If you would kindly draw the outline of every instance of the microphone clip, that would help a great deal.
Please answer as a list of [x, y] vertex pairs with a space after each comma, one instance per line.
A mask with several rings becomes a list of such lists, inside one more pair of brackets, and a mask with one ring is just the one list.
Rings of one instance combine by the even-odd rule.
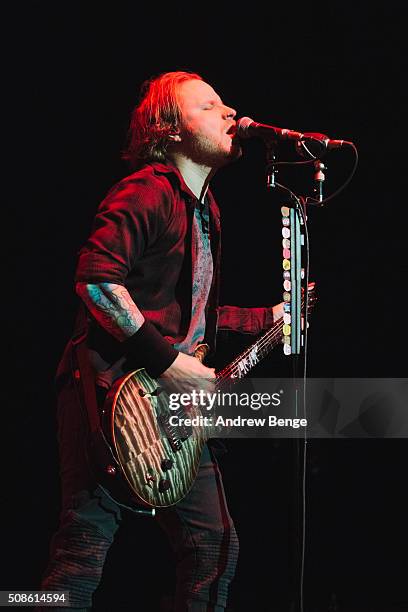
[[277, 141], [270, 141], [266, 143], [267, 179], [267, 188], [276, 188], [276, 175], [278, 171], [275, 166], [276, 159], [276, 155]]
[[323, 182], [325, 181], [325, 177], [324, 170], [326, 170], [326, 166], [319, 160], [314, 161], [314, 167], [315, 171], [314, 176], [314, 187], [313, 191], [316, 199], [319, 204], [323, 201]]

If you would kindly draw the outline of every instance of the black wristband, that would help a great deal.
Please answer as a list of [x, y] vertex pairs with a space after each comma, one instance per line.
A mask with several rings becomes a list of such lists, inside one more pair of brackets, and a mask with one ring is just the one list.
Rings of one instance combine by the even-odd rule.
[[129, 338], [123, 342], [123, 346], [125, 354], [136, 357], [143, 365], [149, 375], [155, 378], [159, 377], [174, 361], [179, 353], [160, 333], [149, 321], [145, 320], [139, 330]]

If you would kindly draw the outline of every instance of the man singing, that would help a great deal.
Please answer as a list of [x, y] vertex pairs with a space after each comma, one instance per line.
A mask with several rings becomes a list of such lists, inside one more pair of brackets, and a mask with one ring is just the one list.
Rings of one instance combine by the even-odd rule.
[[[205, 343], [214, 348], [216, 331], [221, 328], [256, 334], [268, 328], [282, 315], [282, 306], [250, 309], [218, 305], [220, 254], [220, 212], [208, 186], [215, 171], [242, 155], [235, 131], [235, 113], [198, 74], [170, 71], [144, 84], [140, 103], [133, 112], [125, 156], [135, 171], [112, 188], [98, 209], [90, 236], [80, 253], [76, 274], [76, 290], [81, 299], [81, 312], [73, 338], [66, 348], [57, 373], [58, 414], [62, 491], [61, 525], [52, 540], [50, 560], [41, 588], [53, 591], [69, 591], [71, 609], [90, 610], [93, 594], [100, 582], [105, 558], [121, 520], [121, 507], [99, 486], [87, 461], [88, 422], [77, 392], [78, 380], [93, 385], [100, 405], [115, 380], [138, 367], [144, 367], [151, 376], [187, 391], [193, 389], [197, 379], [213, 380], [214, 372], [194, 356], [198, 346]], [[234, 575], [238, 552], [237, 536], [226, 503], [220, 472], [211, 448], [205, 445], [198, 475], [190, 492], [176, 505], [157, 512], [156, 519], [169, 539], [177, 562], [177, 581], [173, 612], [223, 611], [226, 607], [229, 585]], [[74, 358], [79, 343], [84, 348], [89, 368], [82, 372]]]

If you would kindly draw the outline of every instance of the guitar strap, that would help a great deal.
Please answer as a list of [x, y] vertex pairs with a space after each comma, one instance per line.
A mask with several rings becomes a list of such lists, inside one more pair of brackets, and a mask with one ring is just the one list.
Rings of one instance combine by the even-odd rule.
[[86, 340], [88, 332], [88, 324], [84, 308], [81, 304], [75, 325], [75, 333], [72, 340], [72, 359], [71, 363], [73, 378], [81, 399], [81, 403], [85, 409], [88, 419], [91, 435], [100, 429], [100, 421], [95, 386], [95, 373], [89, 360], [87, 344]]
[[87, 343], [88, 323], [85, 308], [81, 305], [76, 319], [74, 335], [72, 339], [71, 362], [72, 374], [82, 409], [89, 426], [89, 443], [87, 451], [89, 465], [99, 483], [114, 469], [113, 474], [117, 470], [118, 464], [102, 429], [95, 387], [95, 373], [89, 360]]
[[[87, 454], [89, 466], [96, 480], [108, 496], [119, 505], [141, 516], [155, 517], [155, 508], [146, 508], [135, 504], [134, 500], [130, 499], [127, 491], [116, 477], [120, 472], [120, 466], [106, 438], [101, 425], [95, 386], [95, 373], [89, 360], [87, 344], [88, 324], [85, 307], [81, 305], [77, 316], [74, 335], [72, 339], [71, 362], [72, 374], [82, 409], [88, 420], [90, 433]], [[127, 499], [125, 504], [121, 499]], [[114, 496], [110, 494], [111, 489]]]

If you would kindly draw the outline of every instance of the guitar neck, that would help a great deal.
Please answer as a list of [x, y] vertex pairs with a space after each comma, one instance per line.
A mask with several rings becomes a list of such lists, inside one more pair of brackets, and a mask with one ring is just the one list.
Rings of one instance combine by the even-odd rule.
[[275, 324], [254, 343], [240, 354], [228, 365], [216, 375], [216, 387], [227, 381], [231, 384], [233, 384], [249, 374], [249, 372], [269, 354], [271, 350], [281, 342], [283, 326], [283, 319], [281, 319]]
[[[280, 344], [283, 336], [283, 323], [283, 317], [276, 323], [255, 342], [248, 348], [239, 355], [228, 365], [216, 375], [215, 387], [220, 387], [223, 383], [231, 385], [248, 375], [251, 370], [266, 357], [273, 348]], [[308, 286], [307, 301], [307, 313], [313, 307], [316, 300], [315, 289], [315, 283], [311, 282]], [[302, 310], [306, 304], [302, 296], [301, 304]]]

